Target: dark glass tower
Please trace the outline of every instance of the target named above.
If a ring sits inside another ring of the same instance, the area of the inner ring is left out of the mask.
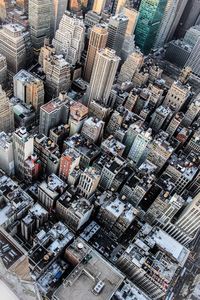
[[[155,41],[156,36],[160,26],[160,24],[164,14],[166,5],[168,0],[142,0],[140,5],[139,14],[140,12],[135,32],[135,37],[136,45],[139,46],[142,51],[146,54],[148,54],[153,46]]]

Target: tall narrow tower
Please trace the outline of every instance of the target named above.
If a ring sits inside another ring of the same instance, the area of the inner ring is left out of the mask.
[[[117,53],[113,50],[108,48],[103,49],[105,50],[99,50],[96,55],[90,83],[88,90],[89,94],[89,103],[91,100],[95,100],[103,102],[106,105],[108,101],[112,87],[115,77],[119,63],[120,59],[116,54]]]
[[[31,37],[34,49],[38,50],[43,46],[45,37],[49,37],[50,35],[51,15],[52,4],[51,0],[29,0],[29,18]]]
[[[6,95],[6,93],[2,88],[0,84],[0,105],[1,109],[0,112],[0,131],[5,131],[6,133],[11,132],[14,130],[14,117],[12,109],[10,105],[9,100]]]
[[[120,15],[116,15],[110,18],[108,28],[108,36],[107,47],[108,47],[115,50],[117,55],[120,56],[121,56],[122,47],[124,42],[129,19],[123,14],[118,14]]]
[[[98,50],[103,49],[107,46],[106,45],[108,34],[107,29],[102,25],[98,24],[93,27],[90,34],[89,45],[87,55],[84,72],[84,77],[87,82],[91,81],[90,80],[94,64],[96,53]]]
[[[92,10],[98,14],[101,14],[104,9],[106,2],[106,0],[95,0],[93,6]]]
[[[139,11],[139,16],[135,32],[135,37],[136,45],[139,46],[142,51],[147,55],[152,48],[154,44],[158,30],[159,30],[161,22],[163,18],[165,10],[168,0],[142,0],[141,3]]]

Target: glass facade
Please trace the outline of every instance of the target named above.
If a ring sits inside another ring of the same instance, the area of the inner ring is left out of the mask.
[[[166,5],[168,1],[169,0],[142,0],[141,3],[139,11],[139,17],[136,28],[135,33],[135,37],[136,45],[139,46],[142,51],[146,54],[148,54],[152,47],[153,47],[157,33],[159,29],[162,18],[164,14]]]

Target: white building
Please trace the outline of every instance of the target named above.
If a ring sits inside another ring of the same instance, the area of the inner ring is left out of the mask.
[[[20,70],[13,78],[14,90],[14,96],[18,98],[27,104],[28,104],[32,105],[35,110],[35,111],[39,112],[40,107],[44,104],[44,84],[42,80],[28,72],[24,70]]]
[[[99,183],[100,179],[101,176],[99,171],[94,168],[90,167],[91,168],[85,169],[86,170],[82,173],[81,174],[80,179],[78,184],[78,188],[83,195],[84,197],[89,198],[95,191],[96,190]]]
[[[84,47],[85,30],[85,26],[82,18],[79,18],[67,11],[66,11],[62,18],[60,23],[59,28],[56,32],[55,37],[52,42],[52,43],[55,48],[57,54],[63,54],[65,58],[70,64],[74,65],[78,62],[80,62],[81,55]]]
[[[137,165],[143,162],[142,160],[145,159],[145,155],[147,150],[147,147],[150,142],[152,139],[151,134],[151,130],[145,131],[142,129],[138,127],[135,128],[136,134],[136,136],[134,140],[130,150],[128,156],[133,162],[136,166]]]
[[[23,178],[24,174],[24,163],[27,158],[33,154],[34,144],[34,140],[32,136],[30,136],[26,130],[27,129],[23,127],[16,130],[13,134],[13,144],[14,156],[15,170],[18,175]]]
[[[32,49],[30,39],[30,35],[28,31],[25,32],[23,27],[21,25],[15,24],[5,24],[0,30],[0,53],[6,57],[7,63],[8,71],[15,74],[16,73],[21,69],[26,67],[26,65],[32,61]]]
[[[52,4],[51,0],[29,0],[29,20],[31,36],[32,43],[35,50],[39,50],[43,45],[45,37],[49,37],[50,35],[51,14]]]
[[[7,66],[6,57],[0,54],[0,85],[4,86],[5,82],[6,84],[7,74]]]
[[[104,128],[105,123],[97,118],[90,117],[84,123],[81,132],[82,136],[83,135],[89,140],[95,143],[102,138],[103,134]]]
[[[1,169],[6,172],[9,176],[14,174],[14,158],[12,141],[10,136],[9,136],[4,132],[0,132],[0,169]]]
[[[107,104],[115,77],[119,63],[120,59],[116,54],[115,51],[107,48],[105,48],[105,49],[97,51],[96,55],[93,69],[90,84],[88,90],[89,103],[93,100],[96,100],[101,101],[105,104]]]

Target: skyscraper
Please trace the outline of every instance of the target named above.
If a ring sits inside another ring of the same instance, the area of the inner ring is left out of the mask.
[[[193,73],[198,76],[200,76],[200,39],[199,39],[193,49],[185,65],[186,67],[190,67],[191,68]]]
[[[175,224],[175,225],[183,231],[188,235],[193,238],[194,238],[199,228],[200,220],[200,193],[198,193],[191,202],[185,209],[180,216]]]
[[[151,130],[145,131],[143,129],[136,126],[135,129],[135,138],[132,145],[130,150],[128,156],[133,162],[135,165],[139,165],[140,164],[144,161],[146,153],[147,153],[147,146],[150,142],[152,138],[151,135]]]
[[[3,25],[3,26],[0,30],[0,53],[6,57],[7,61],[8,72],[9,71],[15,73],[19,71],[20,69],[25,68],[28,63],[30,64],[32,60],[32,49],[30,41],[30,36],[29,32],[24,32],[24,27],[20,25],[11,23],[9,24]]]
[[[115,50],[116,51],[116,55],[120,56],[121,54],[122,48],[125,38],[125,36],[128,24],[128,16],[127,18],[124,14],[120,14],[118,15],[112,16],[109,21],[108,30],[108,34],[107,47],[108,47]]]
[[[118,81],[120,83],[122,83],[126,81],[132,81],[132,79],[135,74],[135,72],[141,68],[144,62],[144,57],[142,53],[141,53],[139,49],[137,49],[131,54],[130,54],[122,66],[119,74]]]
[[[27,13],[28,9],[28,4],[29,0],[16,0],[16,5],[23,9],[23,11],[26,11]]]
[[[0,84],[0,109],[1,107],[0,114],[0,131],[5,131],[6,133],[11,132],[14,130],[14,117],[12,109],[10,105],[9,100],[6,95],[6,93],[2,88]]]
[[[180,21],[177,27],[175,34],[176,38],[179,37],[177,38],[183,37],[188,29],[196,24],[199,25],[200,23],[200,18],[199,20],[200,12],[200,5],[199,0],[188,0],[182,15],[180,19]]]
[[[130,35],[134,35],[132,34],[134,33],[138,18],[139,14],[138,11],[132,8],[126,7],[124,7],[122,11],[122,12],[128,19],[128,23],[126,31],[126,34]]]
[[[101,101],[106,105],[109,98],[112,87],[115,77],[119,63],[120,59],[116,54],[115,51],[107,48],[103,49],[105,50],[99,50],[96,55],[93,69],[90,84],[88,89],[89,97],[89,102],[92,100],[96,100]]]
[[[5,56],[4,56],[0,54],[0,85],[4,86],[3,85],[5,84],[7,77],[7,64]]]
[[[170,106],[177,112],[178,112],[189,96],[190,94],[191,87],[188,85],[184,85],[179,81],[175,81],[170,88],[164,100],[163,104],[165,107],[169,107]]]
[[[73,65],[80,61],[81,55],[84,47],[85,27],[82,18],[79,18],[67,11],[66,11],[62,18],[60,23],[59,28],[56,32],[55,37],[52,43],[55,48],[57,54],[63,54],[66,60],[67,61]]]
[[[65,61],[65,59],[60,55],[51,55],[49,58],[45,59],[45,69],[44,71],[46,75],[46,93],[50,100],[51,99],[55,97],[58,97],[60,92],[67,91],[68,91],[71,85],[71,68],[69,63]]]
[[[82,8],[87,8],[88,0],[69,0],[69,10],[73,12],[77,12],[81,11]]]
[[[99,170],[97,170],[94,168],[91,167],[87,169],[81,174],[78,186],[78,188],[83,195],[84,197],[89,198],[95,191],[98,185],[101,176]]]
[[[24,176],[24,163],[27,158],[33,154],[34,146],[34,141],[33,137],[30,136],[26,130],[27,129],[23,127],[16,130],[13,135],[13,142],[14,158],[15,170],[18,175],[23,178]]]
[[[178,5],[180,1],[178,0],[168,0],[160,26],[159,30],[157,34],[154,46],[157,48],[158,47],[162,47],[166,41],[170,31],[173,23],[176,16]]]
[[[49,38],[50,34],[51,13],[51,9],[52,5],[51,0],[30,0],[29,3],[29,18],[31,37],[32,42],[35,50],[39,50],[43,45],[45,37],[48,36]]]
[[[52,6],[51,23],[51,37],[54,37],[55,33],[59,26],[59,24],[66,9],[67,9],[68,1],[69,0],[52,0]]]
[[[7,0],[0,0],[0,20],[3,21],[6,19],[7,14],[7,10],[9,3],[9,1]]]
[[[103,49],[106,47],[107,37],[108,39],[108,33],[106,28],[105,27],[105,26],[98,24],[100,25],[95,25],[92,29],[90,35],[89,43],[86,60],[84,72],[84,77],[87,82],[91,81],[90,80],[94,64],[96,53],[98,50]]]
[[[43,105],[40,109],[40,117],[39,128],[39,132],[45,134],[47,137],[49,134],[50,129],[51,129],[61,124],[65,124],[68,122],[69,112],[70,98],[68,98],[65,94],[61,93],[60,93],[59,97],[56,98]]]
[[[152,48],[156,38],[157,33],[159,29],[163,16],[164,16],[165,8],[167,4],[167,0],[142,0],[141,3],[139,11],[139,16],[135,32],[135,37],[136,43],[145,54],[147,54],[151,49]]]
[[[106,0],[95,0],[93,6],[92,10],[96,13],[99,14],[101,14],[104,9],[106,2]]]
[[[12,137],[3,132],[4,131],[0,132],[0,168],[6,172],[9,176],[14,174],[14,157],[13,150]]]
[[[42,80],[34,76],[28,72],[24,70],[22,70],[16,74],[13,79],[14,87],[14,96],[18,98],[24,102],[28,104],[31,104],[36,111],[39,112],[40,107],[44,104],[44,84]]]

